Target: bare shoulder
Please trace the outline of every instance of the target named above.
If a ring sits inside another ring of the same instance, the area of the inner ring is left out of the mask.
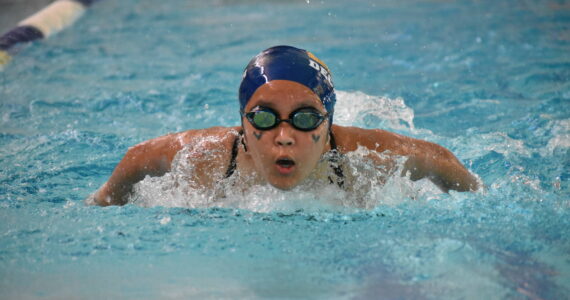
[[[182,146],[187,145],[199,145],[204,147],[209,148],[213,147],[217,149],[223,145],[231,145],[235,139],[239,132],[240,127],[236,126],[234,127],[214,127],[203,129],[190,130],[175,134],[172,138],[178,141]]]
[[[203,166],[213,168],[216,163],[223,159],[231,153],[231,145],[237,134],[237,127],[215,127],[205,129],[189,130],[182,132],[169,134],[140,143],[130,148],[121,161],[112,175],[111,179],[119,178],[119,182],[126,178],[134,178],[128,181],[138,181],[146,175],[156,176],[160,176],[166,172],[170,171],[172,163],[178,153],[185,148],[192,148],[194,155],[188,157],[199,169],[204,163],[204,161],[212,160],[208,166]],[[217,153],[216,158],[206,155],[213,152]],[[217,163],[216,167],[221,169],[221,163]]]
[[[428,178],[445,192],[450,190],[465,191],[473,191],[478,189],[480,184],[477,180],[459,161],[449,150],[439,145],[434,143],[405,136],[379,129],[366,129],[354,127],[333,126],[332,130],[338,145],[340,151],[345,153],[353,151],[362,146],[379,153],[384,153],[399,156],[404,156],[408,158],[404,164],[402,175],[410,173],[410,179],[417,180],[424,178]],[[389,160],[376,160],[379,164],[390,165]]]
[[[171,158],[186,145],[199,144],[203,145],[206,147],[218,147],[222,144],[227,144],[237,133],[239,127],[211,127],[213,128],[201,129],[194,129],[176,133],[172,133],[142,142],[130,148],[128,152],[143,153],[147,155],[159,154],[163,156],[167,156]]]
[[[191,130],[177,134],[175,138],[185,150],[181,152],[176,161],[185,162],[192,166],[192,171],[189,175],[189,184],[204,188],[212,188],[218,181],[222,179],[227,171],[231,158],[233,145],[237,140],[239,133],[239,127],[215,127],[211,128],[198,130]]]
[[[339,147],[342,152],[349,152],[354,151],[360,146],[379,152],[389,151],[394,154],[399,155],[407,155],[419,150],[430,148],[444,148],[436,144],[405,136],[384,130],[378,129],[367,129],[356,127],[350,127],[333,125],[333,133]]]
[[[170,171],[173,160],[177,153],[187,146],[192,146],[200,143],[204,140],[211,141],[205,144],[201,144],[201,150],[206,150],[220,147],[222,155],[230,151],[232,136],[234,140],[237,133],[237,127],[226,128],[220,127],[215,127],[207,129],[191,130],[178,133],[169,134],[140,143],[130,148],[116,167],[109,179],[94,195],[94,202],[100,205],[125,204],[128,200],[128,196],[132,191],[133,185],[145,178],[145,176],[160,176]],[[201,162],[196,163],[201,165],[196,169],[199,173],[197,182],[210,182],[212,177],[202,176],[202,170],[206,170],[209,166]],[[200,153],[206,153],[209,151],[197,151]],[[221,162],[217,164],[221,167]]]

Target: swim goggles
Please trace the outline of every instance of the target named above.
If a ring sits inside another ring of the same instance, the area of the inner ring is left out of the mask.
[[[306,107],[295,110],[289,115],[289,119],[280,119],[277,112],[274,110],[269,108],[257,106],[251,111],[247,113],[242,112],[242,116],[246,117],[253,127],[259,130],[269,130],[275,128],[282,122],[286,122],[292,125],[296,129],[302,131],[311,131],[315,129],[328,117],[328,113],[324,114],[324,115],[316,109],[311,107]]]

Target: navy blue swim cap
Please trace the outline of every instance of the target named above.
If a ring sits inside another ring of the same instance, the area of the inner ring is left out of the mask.
[[[332,120],[336,98],[331,74],[327,66],[315,56],[311,53],[305,50],[289,46],[275,46],[263,51],[251,60],[245,69],[239,91],[240,109],[243,111],[254,92],[262,85],[273,80],[290,80],[301,84],[312,90],[320,99],[329,115],[330,124],[332,124]]]

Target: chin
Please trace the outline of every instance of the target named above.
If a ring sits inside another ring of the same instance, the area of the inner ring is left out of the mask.
[[[269,181],[270,184],[274,187],[281,190],[286,191],[290,190],[297,186],[300,183],[296,181],[289,181],[277,180],[275,181]]]

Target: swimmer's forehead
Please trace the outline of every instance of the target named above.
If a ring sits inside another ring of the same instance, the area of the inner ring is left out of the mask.
[[[324,106],[317,95],[310,89],[299,83],[287,80],[274,80],[262,85],[254,94],[246,107],[250,108],[254,106],[263,106],[271,108],[276,108],[291,103],[294,108],[307,107],[314,107],[323,110]]]
[[[322,110],[324,110],[323,106],[318,103],[315,102],[307,99],[308,100],[302,100],[297,102],[292,105],[292,110],[294,110],[300,108],[309,107],[316,108]],[[257,102],[251,105],[254,107],[265,107],[275,109],[277,109],[279,105],[277,105],[276,101],[261,99],[259,101],[255,101]]]

